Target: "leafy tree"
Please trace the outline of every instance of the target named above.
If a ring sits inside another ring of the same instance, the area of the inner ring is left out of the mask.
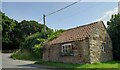
[[[44,32],[44,26],[43,24],[39,24],[39,23],[33,20],[28,21],[26,20],[20,21],[22,22],[17,22],[17,21],[10,18],[3,13],[1,11],[0,15],[2,16],[2,22],[1,20],[2,27],[1,31],[3,32],[2,35],[3,36],[2,41],[3,45],[2,46],[4,50],[11,49],[19,49],[20,47],[22,53],[23,52],[24,54],[24,50],[29,51],[29,53],[33,55],[38,58],[43,58],[41,57],[42,53],[42,48],[41,48],[46,41],[51,40],[55,38],[61,33],[65,30],[56,30],[54,33],[53,29],[49,28],[50,27],[45,26],[46,28],[46,32]]]
[[[16,25],[15,30],[14,29],[13,33],[16,39],[15,42],[16,40],[17,44],[19,44],[20,47],[25,40],[25,38],[37,32],[41,32],[42,28],[43,28],[41,24],[38,24],[38,22],[32,20],[30,21],[22,20],[24,21],[22,21]]]
[[[26,37],[33,34],[37,32],[41,32],[43,30],[40,30],[44,27],[40,24],[38,24],[38,22],[32,20],[30,21],[29,21],[24,20],[20,22],[17,26],[17,28],[19,28],[24,36],[25,37]]]
[[[0,11],[0,15],[2,19],[0,19],[0,22],[1,26],[0,24],[1,29],[0,27],[1,32],[0,34],[2,34],[2,37],[0,39],[2,39],[2,48],[3,50],[12,49],[18,49],[20,45],[21,47],[22,45],[25,41],[25,40],[28,36],[32,36],[31,35],[36,33],[39,32],[40,32],[41,36],[41,38],[46,38],[47,40],[47,36],[52,33],[53,33],[53,30],[49,28],[46,26],[47,33],[46,31],[44,34],[44,30],[42,29],[44,29],[44,25],[43,24],[39,24],[39,23],[33,20],[28,21],[24,20],[20,22],[17,22],[17,21],[10,18]]]
[[[13,49],[11,43],[12,45],[12,42],[10,38],[11,38],[10,35],[10,34],[12,31],[13,30],[14,30],[15,25],[16,27],[16,22],[14,22],[15,20],[8,18],[10,17],[5,16],[5,14],[1,12],[0,13],[2,17],[2,49],[10,49],[10,46],[12,50]]]
[[[113,14],[110,20],[110,21],[107,22],[108,28],[107,29],[110,36],[112,40],[113,48],[113,53],[114,59],[120,60],[120,14],[115,14],[114,16]]]

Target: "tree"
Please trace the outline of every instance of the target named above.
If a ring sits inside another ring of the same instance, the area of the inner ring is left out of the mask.
[[[113,55],[114,59],[119,60],[120,60],[120,14],[115,14],[114,16],[113,14],[110,20],[110,21],[107,22],[108,27],[107,28],[109,34],[112,40],[113,48]]]
[[[37,32],[41,32],[42,27],[43,28],[40,23],[39,25],[38,22],[32,20],[30,21],[22,20],[24,21],[22,21],[16,25],[16,26],[12,33],[16,39],[15,41],[17,42],[18,46],[21,46],[25,40],[25,38]]]
[[[24,20],[20,22],[17,26],[17,28],[19,28],[24,36],[26,37],[33,34],[37,32],[41,32],[42,27],[43,28],[41,24],[38,24],[38,22],[32,20],[30,21],[29,21]]]
[[[12,50],[12,44],[11,46],[12,42],[10,39],[11,37],[10,36],[10,32],[11,34],[12,30],[14,30],[15,25],[16,27],[16,22],[14,22],[15,20],[8,18],[10,17],[5,16],[5,14],[1,12],[0,11],[1,18],[2,16],[2,22],[1,20],[2,24],[2,49],[10,49],[10,46]]]
[[[25,41],[26,38],[32,35],[37,33],[38,32],[39,32],[41,37],[40,38],[48,39],[47,38],[49,37],[47,36],[53,33],[53,30],[49,28],[46,26],[46,28],[47,32],[44,32],[44,26],[43,24],[39,24],[39,23],[33,20],[28,21],[24,20],[20,22],[17,22],[17,21],[10,18],[4,14],[5,13],[0,12],[0,17],[1,15],[2,19],[0,19],[0,22],[1,26],[0,24],[1,29],[0,27],[1,32],[0,34],[2,34],[2,37],[0,39],[2,39],[2,49],[5,50],[19,49],[20,45],[21,47],[22,45]]]

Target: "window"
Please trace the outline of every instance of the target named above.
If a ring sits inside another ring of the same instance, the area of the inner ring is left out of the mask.
[[[102,43],[101,49],[104,53],[105,49],[105,43]]]
[[[62,56],[65,55],[70,56],[74,55],[73,50],[73,45],[70,43],[66,43],[68,44],[64,44],[61,46],[61,50]]]
[[[62,46],[62,50],[61,48],[62,53],[66,53],[70,52],[71,47],[72,49],[72,44],[70,43],[66,44],[63,44]]]

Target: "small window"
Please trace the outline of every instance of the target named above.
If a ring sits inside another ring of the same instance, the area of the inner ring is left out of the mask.
[[[73,46],[71,43],[66,43],[68,44],[63,44],[61,47],[61,55],[64,56],[74,56],[74,54],[73,49],[74,51]]]
[[[73,45],[71,45],[71,50],[73,47]]]
[[[72,47],[71,43],[67,44],[63,44],[62,46],[62,50],[61,48],[62,53],[66,53],[70,52],[70,48]]]
[[[104,51],[105,51],[105,43],[102,43],[101,50]]]

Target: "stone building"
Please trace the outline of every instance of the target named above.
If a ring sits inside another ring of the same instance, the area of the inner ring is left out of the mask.
[[[113,59],[112,52],[112,43],[110,38],[106,30],[106,28],[103,22],[104,21],[100,21],[96,22],[85,25],[70,29],[66,30],[62,33],[55,39],[54,39],[43,46],[44,47],[43,56],[43,60],[46,61],[53,61],[67,63],[80,63],[78,64],[93,63],[100,62],[109,61]]]

